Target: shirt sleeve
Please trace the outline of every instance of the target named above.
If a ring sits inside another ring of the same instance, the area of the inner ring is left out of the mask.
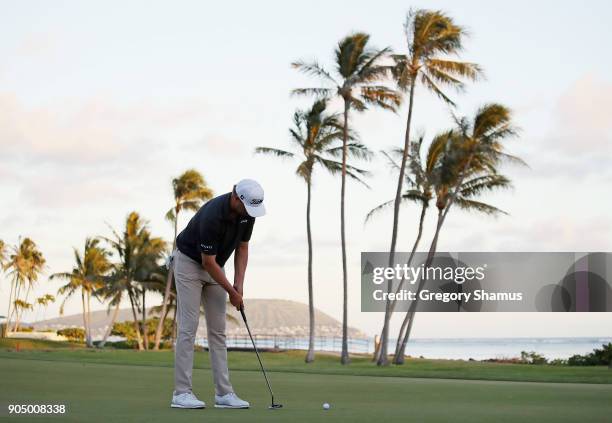
[[[210,218],[208,219],[202,219],[199,225],[199,248],[200,252],[206,255],[217,255],[221,240],[221,235],[220,230],[221,226],[219,221]]]
[[[242,242],[247,242],[250,240],[252,233],[255,221],[255,219],[251,219],[248,224],[248,226],[245,230],[241,239]]]

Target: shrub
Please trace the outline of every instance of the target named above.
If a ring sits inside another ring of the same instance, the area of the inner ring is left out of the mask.
[[[115,322],[111,330],[112,335],[125,337],[129,341],[136,341],[136,334],[133,321],[126,321],[122,322]],[[146,320],[147,330],[147,337],[150,343],[154,343],[155,334],[159,320],[158,316]],[[171,319],[165,319],[162,334],[162,340],[169,340],[172,333],[172,323]],[[139,322],[139,327],[141,327],[141,322]]]
[[[545,364],[547,363],[547,359],[534,351],[529,352],[523,351],[521,351],[521,362],[525,364]]]
[[[57,335],[64,336],[69,340],[75,342],[84,342],[85,336],[85,329],[77,327],[71,328],[65,328],[56,331]]]
[[[607,344],[603,344],[601,349],[594,349],[593,352],[586,355],[574,355],[568,359],[568,364],[574,366],[585,366],[602,365],[606,365],[610,366],[612,362],[612,342]]]

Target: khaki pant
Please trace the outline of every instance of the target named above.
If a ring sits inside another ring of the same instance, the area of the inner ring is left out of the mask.
[[[194,347],[196,332],[198,327],[200,312],[200,302],[204,306],[210,358],[216,395],[224,395],[233,391],[229,378],[225,330],[226,326],[226,308],[227,292],[197,263],[177,249],[174,253],[174,275],[176,284],[178,309],[177,316],[178,335],[175,350],[175,395],[191,391],[192,387],[192,378]]]

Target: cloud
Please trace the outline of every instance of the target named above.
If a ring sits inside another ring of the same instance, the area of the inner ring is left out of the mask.
[[[604,181],[612,178],[612,121],[609,117],[609,99],[612,95],[612,83],[598,78],[590,73],[573,82],[545,111],[530,110],[530,118],[539,123],[547,120],[545,115],[550,118],[550,126],[542,133],[537,133],[537,128],[520,136],[526,141],[516,146],[522,151],[517,154],[527,160],[530,168],[517,170],[517,175],[557,180],[568,180],[583,181],[592,175]]]
[[[51,162],[67,164],[73,163],[86,164],[106,162],[125,157],[130,150],[139,150],[140,155],[159,148],[159,144],[143,146],[143,142],[168,141],[174,137],[181,136],[180,132],[185,128],[195,130],[206,115],[208,109],[205,103],[196,99],[188,99],[162,104],[147,99],[128,105],[117,104],[106,98],[93,98],[77,103],[65,100],[49,106],[28,108],[20,102],[15,93],[0,93],[0,145],[6,157],[22,159],[30,163]]]
[[[593,75],[588,74],[572,84],[559,98],[554,109],[554,125],[547,138],[547,145],[574,155],[596,155],[612,153],[612,120],[610,116],[609,100],[612,96],[612,83],[599,79]]]
[[[445,234],[443,240],[444,247],[451,251],[468,251],[473,250],[482,251],[609,251],[609,240],[612,233],[612,225],[606,217],[602,216],[583,217],[565,216],[549,216],[521,219],[508,219],[491,222],[485,227],[481,226],[476,230],[462,237],[454,237]],[[465,226],[456,224],[448,228],[450,233],[461,233],[460,227]]]
[[[38,32],[36,33],[32,33],[24,37],[16,47],[15,52],[18,56],[36,56],[47,55],[53,53],[57,44],[55,37],[51,32]]]

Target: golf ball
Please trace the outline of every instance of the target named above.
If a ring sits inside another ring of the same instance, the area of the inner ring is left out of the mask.
[[[323,405],[323,409],[326,410],[330,409],[330,404],[328,403],[324,403]]]

